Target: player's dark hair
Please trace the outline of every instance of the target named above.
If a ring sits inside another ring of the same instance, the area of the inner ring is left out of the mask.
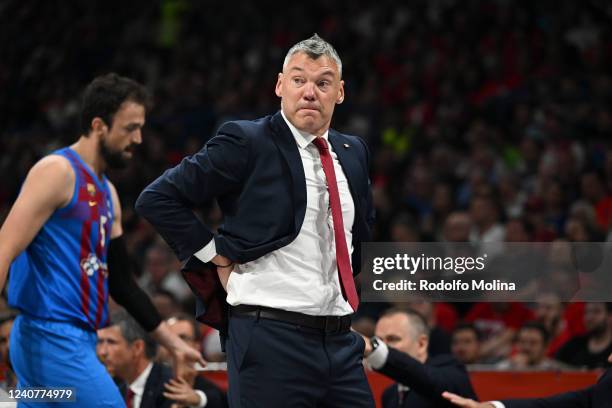
[[[143,85],[131,79],[119,75],[115,73],[110,73],[105,75],[96,77],[86,88],[83,94],[81,106],[79,131],[81,135],[88,135],[91,129],[91,123],[95,117],[99,117],[111,128],[114,116],[124,102],[131,101],[143,105],[145,109],[149,107],[150,103],[150,97]]]

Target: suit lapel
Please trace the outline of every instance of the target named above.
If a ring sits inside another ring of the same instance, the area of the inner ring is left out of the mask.
[[[334,130],[330,129],[329,132],[329,140],[330,142],[347,179],[357,214],[360,214],[359,195],[358,197],[356,187],[358,184],[357,178],[360,172],[360,167],[361,165],[356,154],[354,154],[356,147],[351,144],[349,140]]]
[[[294,216],[294,230],[296,234],[300,231],[304,219],[306,206],[306,187],[304,171],[297,144],[290,130],[279,111],[271,118],[272,135],[276,144],[288,166],[292,182],[295,213]]]
[[[155,392],[162,386],[160,376],[161,376],[160,369],[161,367],[157,364],[153,364],[152,368],[148,377],[145,384],[144,390],[141,401],[141,407],[155,406]]]

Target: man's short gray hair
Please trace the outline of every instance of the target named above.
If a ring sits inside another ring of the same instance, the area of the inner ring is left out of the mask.
[[[109,326],[118,326],[119,329],[122,335],[128,344],[132,344],[135,340],[143,340],[145,347],[145,355],[150,361],[156,356],[157,350],[157,344],[149,334],[143,329],[141,325],[137,323],[133,317],[123,310],[119,310],[111,315],[111,317]]]
[[[430,329],[425,318],[418,312],[412,309],[408,308],[392,308],[385,311],[379,319],[379,320],[386,317],[390,317],[398,314],[406,316],[408,318],[410,326],[410,333],[413,339],[416,340],[422,335],[429,337]]]
[[[327,42],[315,33],[313,36],[294,45],[288,52],[283,63],[283,71],[287,66],[289,61],[292,56],[297,53],[302,52],[306,54],[311,58],[315,60],[324,55],[333,60],[337,65],[340,78],[342,78],[342,63],[338,54],[332,45]]]

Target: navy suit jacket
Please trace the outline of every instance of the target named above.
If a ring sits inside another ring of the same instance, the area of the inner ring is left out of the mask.
[[[608,369],[595,385],[581,390],[569,392],[545,398],[514,400],[506,400],[502,401],[506,408],[612,408],[612,369]]]
[[[455,407],[441,397],[443,391],[449,391],[470,398],[477,399],[464,365],[460,363],[451,355],[447,354],[429,357],[425,364],[393,348],[389,347],[389,354],[385,365],[378,371],[396,381],[410,387],[409,391],[405,393],[403,401],[399,401],[398,384],[394,384],[385,390],[382,397],[383,408],[399,408],[403,407],[422,408]]]
[[[236,121],[223,124],[216,135],[196,154],[183,160],[178,166],[168,170],[142,192],[136,203],[136,211],[150,222],[166,241],[183,263],[183,275],[197,296],[196,317],[202,322],[223,330],[226,323],[226,294],[220,283],[214,265],[201,263],[193,254],[205,246],[211,239],[215,240],[217,253],[239,263],[249,262],[290,243],[296,238],[301,228],[306,208],[306,187],[303,166],[296,141],[280,112],[274,115],[251,121]],[[360,261],[360,243],[369,240],[374,215],[368,175],[369,152],[365,144],[360,138],[343,134],[329,129],[329,140],[346,175],[355,206],[355,218],[353,226],[353,274],[359,273]],[[223,224],[215,234],[195,217],[192,209],[210,201],[216,197],[223,214]]]
[[[154,363],[150,373],[146,380],[143,394],[140,405],[143,408],[149,407],[162,408],[170,408],[174,402],[166,398],[163,394],[165,390],[164,384],[174,377],[170,368],[160,364]],[[125,400],[127,393],[128,387],[124,380],[118,383],[118,387]]]

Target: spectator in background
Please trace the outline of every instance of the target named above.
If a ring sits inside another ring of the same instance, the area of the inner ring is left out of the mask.
[[[452,184],[447,183],[443,183],[437,182],[434,187],[431,206],[431,210],[422,220],[421,225],[421,229],[426,236],[433,240],[437,241],[441,240],[443,236],[444,222],[455,207]]]
[[[498,207],[494,200],[489,196],[481,195],[473,197],[470,203],[470,214],[473,224],[472,230],[470,234],[470,241],[476,243],[488,243],[503,242],[505,235],[505,229],[501,221],[500,212]]]
[[[471,309],[466,316],[465,321],[472,322],[482,335],[483,339],[481,345],[481,358],[483,362],[496,362],[506,357],[510,354],[513,339],[519,328],[526,322],[533,319],[533,312],[520,303],[510,302],[481,302],[473,305]]]
[[[569,365],[588,368],[609,367],[609,363],[606,363],[606,357],[612,353],[612,303],[592,302],[594,303],[587,303],[584,310],[584,322],[587,334],[574,337],[567,341],[560,349],[556,355],[556,359]]]
[[[524,324],[518,332],[516,343],[516,351],[513,355],[497,364],[496,367],[500,369],[518,369],[549,370],[558,369],[562,367],[559,363],[546,357],[546,352],[549,336],[547,331],[542,323],[531,321]]]
[[[392,309],[385,312],[376,324],[376,337],[366,340],[365,356],[368,363],[372,368],[398,382],[384,391],[382,398],[384,408],[411,407],[409,408],[442,407],[449,406],[442,398],[441,393],[446,390],[475,398],[468,374],[463,365],[450,355],[428,356],[429,329],[425,320],[418,312],[411,310]]]
[[[564,307],[558,295],[553,292],[543,292],[537,295],[535,308],[534,312],[536,320],[542,324],[548,333],[550,338],[546,353],[547,357],[553,357],[562,345],[563,346],[571,337],[571,332],[564,314]]]
[[[225,396],[221,390],[210,381],[198,375],[197,370],[187,370],[183,379],[171,379],[165,386],[165,391],[164,396],[169,399],[190,407],[222,408],[227,406],[227,402]],[[170,317],[166,321],[171,331],[176,334],[187,343],[196,349],[200,351],[201,340],[200,336],[199,323],[191,316],[183,313]],[[161,362],[170,363],[170,354],[161,346],[158,351],[157,361]]]
[[[505,231],[504,242],[530,242],[531,238],[528,223],[524,220],[520,218],[512,218],[506,223],[505,227]]]
[[[470,242],[470,232],[472,228],[472,221],[468,212],[452,212],[446,219],[444,223],[443,234],[443,241],[450,242]]]
[[[598,226],[601,231],[608,231],[612,223],[612,194],[611,194],[608,186],[606,186],[606,180],[604,174],[602,172],[594,170],[590,170],[582,174],[581,179],[581,191],[584,198],[593,205],[596,213],[596,218]]]
[[[390,237],[392,242],[420,242],[421,239],[418,227],[416,224],[415,219],[406,213],[401,213],[392,220],[390,226]]]
[[[517,176],[511,173],[507,173],[500,178],[498,187],[500,199],[504,206],[504,211],[507,216],[515,219],[520,217],[523,215],[524,205],[527,199],[526,191],[521,190],[520,186],[520,182]]]
[[[153,303],[156,307],[159,312],[162,319],[167,319],[172,316],[182,311],[181,306],[172,292],[163,289],[157,291],[152,294],[151,298]]]
[[[462,323],[457,325],[452,333],[451,342],[451,350],[453,355],[462,363],[466,365],[473,364],[478,364],[480,361],[480,334],[475,326],[470,323]]]
[[[192,297],[192,293],[185,281],[180,275],[179,271],[180,265],[176,263],[176,259],[168,247],[162,242],[158,242],[147,250],[145,256],[144,271],[138,282],[140,286],[152,296],[159,291],[165,291],[169,292],[181,303]]]
[[[437,325],[437,317],[435,312],[436,304],[430,301],[421,300],[407,303],[408,307],[418,312],[426,320],[429,330],[428,355],[433,356],[441,354],[450,354],[450,334]]]
[[[173,376],[170,368],[153,362],[157,351],[157,345],[147,333],[126,313],[121,311],[112,315],[109,327],[98,330],[98,337],[96,353],[111,375],[116,381],[128,407],[135,408],[146,408],[151,407],[170,408],[173,402],[163,395],[164,385],[170,381]]]

